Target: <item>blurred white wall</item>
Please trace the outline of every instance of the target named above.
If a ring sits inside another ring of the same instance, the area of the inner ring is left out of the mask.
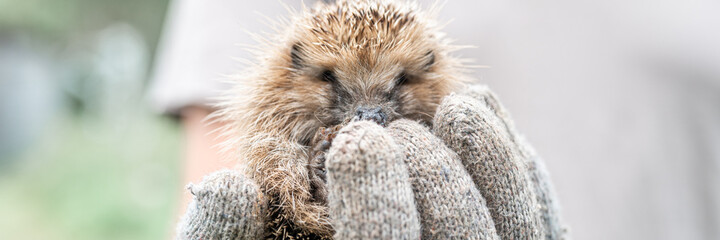
[[[449,0],[440,13],[441,20],[450,20],[445,31],[460,45],[473,45],[477,48],[463,50],[457,55],[474,59],[477,64],[491,67],[475,71],[478,81],[493,88],[512,114],[521,132],[525,133],[546,161],[559,194],[564,216],[575,239],[720,239],[720,118],[720,2],[695,0],[627,1],[513,1]],[[241,29],[257,32],[265,28],[258,13],[272,17],[287,13],[279,2],[230,0],[208,1],[177,0],[175,6],[156,73],[156,82],[171,79],[221,79],[222,74],[234,73],[232,55],[244,57],[249,56],[230,43],[253,44],[252,40]],[[191,27],[175,25],[185,22]],[[182,50],[192,55],[181,56]],[[433,1],[421,0],[426,5]]]
[[[476,71],[480,82],[490,85],[509,109],[518,125],[546,160],[559,193],[564,215],[575,239],[720,239],[720,193],[718,172],[720,159],[720,1],[485,1],[449,0],[441,14],[441,19],[454,19],[446,28],[449,36],[457,39],[457,43],[478,46],[458,53],[490,68]]]

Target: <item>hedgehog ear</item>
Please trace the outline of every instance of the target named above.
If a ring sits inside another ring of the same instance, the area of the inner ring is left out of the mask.
[[[299,44],[297,43],[292,46],[290,53],[291,58],[292,68],[297,69],[299,69],[303,67],[303,62],[301,58],[301,48]]]
[[[423,58],[425,62],[424,67],[423,65],[423,70],[428,71],[435,63],[436,58],[435,55],[434,51],[428,51],[424,56]]]

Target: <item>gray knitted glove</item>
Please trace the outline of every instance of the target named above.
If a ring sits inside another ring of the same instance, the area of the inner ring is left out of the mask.
[[[328,174],[328,203],[332,220],[332,224],[335,229],[335,239],[420,239],[420,224],[408,173],[402,158],[401,150],[383,128],[374,123],[362,121],[353,123],[341,129],[328,153],[326,165]]]
[[[565,231],[560,223],[549,179],[540,160],[516,132],[506,113],[486,87],[473,87],[468,93],[447,96],[439,107],[431,130],[413,121],[399,120],[384,128],[369,122],[354,122],[343,128],[333,142],[327,157],[328,205],[336,239],[563,239]],[[235,173],[224,172],[226,182],[218,185],[211,179],[207,179],[194,190],[196,201],[178,228],[182,239],[240,239],[260,238],[262,229],[261,219],[257,213],[265,208],[254,184]],[[202,191],[202,187],[211,187],[211,191]],[[206,196],[225,196],[211,198]]]
[[[541,160],[534,151],[516,131],[510,118],[493,93],[486,86],[475,86],[463,95],[454,94],[444,99],[434,119],[434,133],[445,141],[447,145],[458,154],[468,172],[487,201],[487,205],[495,223],[495,227],[501,239],[565,239],[566,228],[560,223],[556,197],[546,170]]]
[[[363,157],[355,157],[355,165],[342,165],[329,159],[327,165],[340,165],[344,168],[328,169],[329,202],[337,239],[353,238],[357,236],[368,237],[367,229],[383,230],[397,222],[394,210],[399,204],[386,204],[382,210],[376,210],[381,198],[407,198],[403,184],[394,184],[379,176],[404,176],[404,170],[395,168],[383,168],[384,164],[392,161],[392,154],[379,154],[397,151],[393,145],[400,148],[401,158],[406,166],[420,220],[422,239],[563,239],[565,231],[560,224],[556,205],[548,176],[540,160],[516,132],[507,114],[491,92],[486,87],[476,86],[463,94],[453,94],[445,98],[439,107],[434,119],[432,131],[411,120],[400,120],[392,122],[386,130],[369,123],[354,123],[343,129],[330,150],[330,154],[357,149],[347,154],[364,153]],[[344,226],[358,223],[352,221],[359,221],[365,227],[361,230]],[[371,219],[357,219],[357,214],[367,214]],[[389,133],[393,141],[381,138]],[[345,214],[350,207],[356,214]],[[368,181],[372,183],[383,188],[369,186]],[[340,186],[332,186],[338,182],[347,183]],[[371,209],[378,213],[362,211]]]
[[[200,184],[196,185],[188,184],[188,188],[194,196],[192,201],[189,205],[186,214],[179,222],[177,239],[201,239],[205,240],[216,239],[257,239],[262,234],[267,207],[265,199],[253,182],[234,170],[222,170],[206,176]]]

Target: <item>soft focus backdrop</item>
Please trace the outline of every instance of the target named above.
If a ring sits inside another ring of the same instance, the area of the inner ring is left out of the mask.
[[[176,123],[150,110],[144,97],[148,73],[166,10],[167,0],[0,0],[0,239],[167,239],[182,184],[178,177],[180,137]]]
[[[518,126],[545,159],[559,195],[563,215],[574,239],[720,239],[720,29],[720,2],[714,0],[606,1],[573,0],[527,1],[448,0],[440,14],[449,37],[457,40],[456,44],[477,46],[455,53],[490,68],[478,68],[474,74],[479,81],[495,90],[514,118]],[[287,13],[279,1],[217,0],[175,0],[169,9],[166,0],[0,0],[0,239],[167,239],[174,223],[183,182],[179,179],[183,135],[176,121],[157,112],[178,107],[162,101],[177,92],[150,82],[208,81],[208,88],[224,88],[213,82],[240,67],[231,57],[247,57],[236,44],[253,44],[243,29],[251,32],[272,31],[263,27],[264,15],[273,18]],[[196,89],[198,85],[190,84],[183,89]],[[296,7],[299,1],[284,0]]]

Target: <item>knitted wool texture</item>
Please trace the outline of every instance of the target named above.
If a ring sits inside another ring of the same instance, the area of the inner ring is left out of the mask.
[[[541,222],[543,223],[545,232],[545,239],[565,239],[568,231],[566,226],[562,225],[559,212],[559,204],[555,199],[556,193],[551,183],[549,175],[544,163],[532,147],[521,134],[518,133],[508,113],[499,101],[495,94],[486,86],[482,85],[474,85],[462,94],[477,100],[482,105],[486,106],[493,113],[487,116],[497,118],[502,124],[499,129],[505,129],[513,141],[512,144],[517,148],[520,153],[521,162],[527,164],[527,174],[529,175],[540,209]],[[454,108],[453,104],[448,103],[441,109],[450,109]],[[459,98],[459,96],[450,96],[446,98],[448,102],[455,98]],[[441,121],[442,115],[436,115],[435,121]],[[473,108],[469,111],[476,111]]]
[[[428,129],[416,122],[408,120],[399,120],[392,123],[389,127],[389,132],[401,147],[412,181],[413,189],[417,203],[417,208],[421,215],[423,230],[422,235],[423,239],[498,239],[493,223],[483,198],[470,177],[460,162],[458,155],[453,152],[439,139],[430,133]]]
[[[491,92],[485,87],[473,87],[468,93],[448,95],[439,107],[434,120],[432,132],[418,123],[407,120],[397,120],[385,129],[369,122],[352,123],[341,130],[329,151],[326,164],[328,173],[328,205],[336,239],[564,239],[567,231],[560,221],[554,193],[542,161],[515,130],[507,114]],[[201,184],[189,187],[195,198],[178,229],[180,239],[257,239],[262,237],[265,201],[255,184],[235,171],[223,171],[205,178]]]
[[[485,197],[495,223],[496,230],[502,239],[539,239],[544,238],[537,200],[531,180],[527,170],[527,164],[521,157],[519,150],[511,134],[506,129],[505,125],[488,106],[469,96],[452,96],[443,101],[434,121],[435,133],[443,139],[459,155],[464,165]]]
[[[332,224],[335,228],[335,239],[420,239],[420,224],[407,171],[402,159],[401,152],[393,140],[382,127],[374,123],[364,121],[352,123],[341,130],[328,153],[328,159],[326,164],[328,173],[328,203],[333,220]]]
[[[186,214],[180,221],[177,235],[178,239],[189,240],[204,239],[202,240],[219,239],[255,239],[262,234],[264,226],[264,217],[267,210],[266,201],[254,183],[234,170],[221,170],[205,177],[201,183],[197,185],[190,184],[188,188],[194,197],[187,210]]]

